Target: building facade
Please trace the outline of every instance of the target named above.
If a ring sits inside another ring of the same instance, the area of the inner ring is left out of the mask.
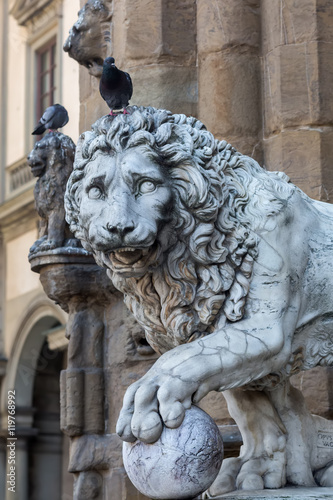
[[[1,256],[1,374],[2,378],[1,409],[2,448],[1,455],[1,498],[34,499],[51,498],[56,499],[72,497],[72,477],[67,471],[68,441],[60,432],[59,421],[59,371],[64,367],[67,342],[64,336],[66,314],[47,298],[39,282],[39,276],[31,272],[27,254],[38,233],[38,217],[34,208],[33,188],[36,180],[31,174],[26,157],[36,141],[31,133],[45,108],[53,103],[62,102],[68,110],[70,118],[66,133],[76,141],[78,136],[79,102],[79,85],[77,64],[63,53],[62,46],[79,8],[79,2],[71,0],[63,1],[18,1],[1,2],[0,23],[1,41],[0,118],[1,152],[1,192],[0,196]],[[7,390],[14,390],[16,407],[15,424],[18,438],[15,452],[16,472],[16,493],[9,492],[8,485],[7,428]]]

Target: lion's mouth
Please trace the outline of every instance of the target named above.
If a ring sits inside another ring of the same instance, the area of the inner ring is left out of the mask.
[[[136,263],[148,255],[150,248],[138,249],[137,248],[125,247],[126,248],[121,248],[111,252],[109,255],[109,259],[110,259],[113,265],[117,266],[118,263],[123,265],[130,266]]]
[[[45,167],[44,163],[35,163],[31,165],[31,170],[32,174],[36,177],[40,177],[44,171]]]

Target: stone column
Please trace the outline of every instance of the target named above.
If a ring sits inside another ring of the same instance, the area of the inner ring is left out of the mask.
[[[263,96],[264,126],[264,153],[266,166],[270,169],[285,171],[297,185],[311,197],[325,201],[333,201],[333,172],[332,168],[333,146],[333,125],[332,75],[333,69],[332,52],[333,34],[332,25],[333,3],[329,0],[262,0],[262,41],[264,81]]]
[[[171,0],[167,2],[163,0],[124,0],[120,2],[113,2],[111,25],[111,45],[110,54],[115,58],[117,66],[121,69],[129,72],[132,78],[134,91],[130,104],[160,107],[196,116],[197,110],[196,22],[196,6],[194,0]],[[90,129],[92,123],[101,116],[109,112],[108,107],[99,94],[99,79],[89,76],[86,68],[80,68],[80,132]]]
[[[198,84],[199,88],[198,117],[217,138],[227,140],[243,153],[261,160],[261,135],[260,34],[260,2],[256,0],[218,0],[214,2],[208,2],[204,0],[198,0],[197,5]]]

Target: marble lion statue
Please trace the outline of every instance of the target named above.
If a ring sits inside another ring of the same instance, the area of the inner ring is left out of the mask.
[[[305,405],[303,396],[289,381],[291,375],[318,365],[324,366],[333,364],[333,205],[311,200],[283,174],[264,170],[252,159],[239,153],[227,142],[218,140],[195,118],[149,107],[131,107],[129,115],[107,116],[100,119],[79,140],[73,172],[69,180],[65,198],[67,217],[71,229],[106,271],[114,284],[124,295],[125,303],[145,331],[148,342],[161,355],[150,370],[127,390],[117,427],[118,434],[125,441],[134,442],[137,438],[150,444],[159,438],[163,425],[174,429],[181,424],[186,410],[199,402],[209,391],[224,391],[230,413],[242,431],[243,443],[239,457],[226,459],[217,478],[207,494],[210,498],[235,489],[281,488],[286,484],[309,486],[333,486],[333,422],[310,414]]]

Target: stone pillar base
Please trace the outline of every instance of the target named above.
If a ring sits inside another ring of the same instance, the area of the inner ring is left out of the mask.
[[[214,500],[221,500],[225,499],[230,500],[269,500],[273,499],[278,500],[333,500],[333,487],[316,487],[312,488],[292,487],[288,487],[280,489],[273,490],[239,491],[232,492],[214,498]]]

